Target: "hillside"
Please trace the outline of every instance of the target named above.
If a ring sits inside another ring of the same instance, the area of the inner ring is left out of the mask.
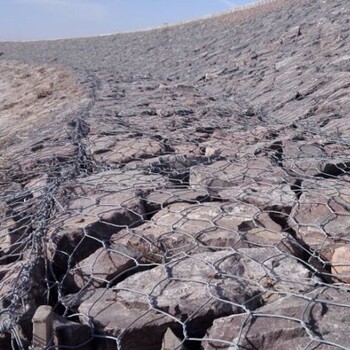
[[[347,0],[282,0],[240,11],[160,29],[90,38],[33,42],[0,42],[0,349],[40,349],[49,348],[141,350],[284,349],[350,349],[350,337],[347,324],[350,320],[350,208],[350,122],[350,9]]]

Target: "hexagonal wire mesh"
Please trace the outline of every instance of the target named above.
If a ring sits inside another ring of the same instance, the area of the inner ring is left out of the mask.
[[[112,85],[99,93],[89,115],[74,119],[57,138],[34,145],[30,152],[2,169],[0,223],[1,271],[0,294],[1,307],[0,318],[1,348],[28,349],[206,349],[348,349],[350,345],[347,329],[350,312],[349,287],[350,275],[348,231],[349,213],[349,140],[336,129],[346,127],[346,121],[336,118],[321,125],[302,120],[292,121],[300,128],[297,134],[278,136],[285,121],[271,120],[263,109],[254,108],[241,99],[232,100],[230,109],[221,108],[210,99],[206,99],[205,127],[201,119],[192,119],[193,109],[177,104],[169,106],[170,96],[186,92],[186,99],[199,100],[199,90],[180,84],[159,87],[163,92],[158,96],[149,82],[152,98],[145,93],[146,98],[163,100],[164,104],[158,111],[142,103],[118,112],[118,122],[107,109],[114,98]],[[99,132],[91,131],[89,122],[98,115]],[[164,119],[163,127],[155,133],[151,126],[160,118]],[[187,136],[186,127],[190,122],[195,133]],[[131,87],[127,98],[131,99],[138,90]],[[144,115],[151,119],[148,125],[141,125]],[[264,126],[266,121],[276,123],[277,128]],[[213,78],[205,75],[203,85]],[[133,85],[125,79],[122,87]]]

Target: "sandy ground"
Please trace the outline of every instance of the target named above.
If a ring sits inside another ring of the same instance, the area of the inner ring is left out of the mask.
[[[29,144],[33,138],[37,139],[41,133],[43,138],[50,131],[51,136],[56,130],[53,128],[47,128],[48,125],[53,126],[58,123],[62,123],[70,113],[77,109],[84,99],[84,95],[82,87],[77,84],[73,75],[67,70],[55,67],[44,66],[25,64],[20,64],[17,62],[0,62],[0,162],[10,158],[14,151],[19,150],[25,145]]]

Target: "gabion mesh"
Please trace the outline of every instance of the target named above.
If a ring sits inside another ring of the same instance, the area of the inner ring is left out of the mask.
[[[345,102],[339,101],[339,114],[330,113],[325,103],[318,115],[316,105],[332,100],[325,95],[311,97],[327,83],[310,81],[286,102],[279,102],[278,91],[270,101],[262,101],[257,93],[252,100],[225,86],[223,98],[210,92],[219,90],[222,79],[232,81],[241,68],[230,67],[192,76],[180,82],[170,79],[163,81],[149,74],[128,74],[121,71],[112,72],[102,68],[88,75],[85,82],[91,94],[89,104],[69,115],[50,138],[35,138],[29,147],[21,147],[15,158],[0,163],[0,340],[2,348],[23,349],[47,348],[74,349],[350,349],[350,341],[347,329],[350,318],[349,283],[350,279],[349,210],[349,141]],[[50,340],[42,346],[32,322],[38,309],[44,305],[51,305],[55,320],[49,322]],[[198,50],[208,63],[217,53]],[[349,77],[344,72],[341,89],[348,89]],[[253,61],[265,53],[249,52],[249,59]],[[295,40],[302,34],[294,28],[291,35]],[[159,31],[166,36],[174,29],[168,27]],[[258,68],[252,63],[245,71]],[[319,2],[303,2],[311,7]]]

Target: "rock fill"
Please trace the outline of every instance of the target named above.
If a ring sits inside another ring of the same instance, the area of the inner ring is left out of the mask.
[[[282,0],[265,2],[251,8],[184,24],[148,31],[91,38],[29,43],[0,42],[0,349],[66,348],[95,350],[304,349],[350,349],[349,318],[350,245],[349,241],[350,195],[349,113],[350,109],[349,6],[346,0]]]

